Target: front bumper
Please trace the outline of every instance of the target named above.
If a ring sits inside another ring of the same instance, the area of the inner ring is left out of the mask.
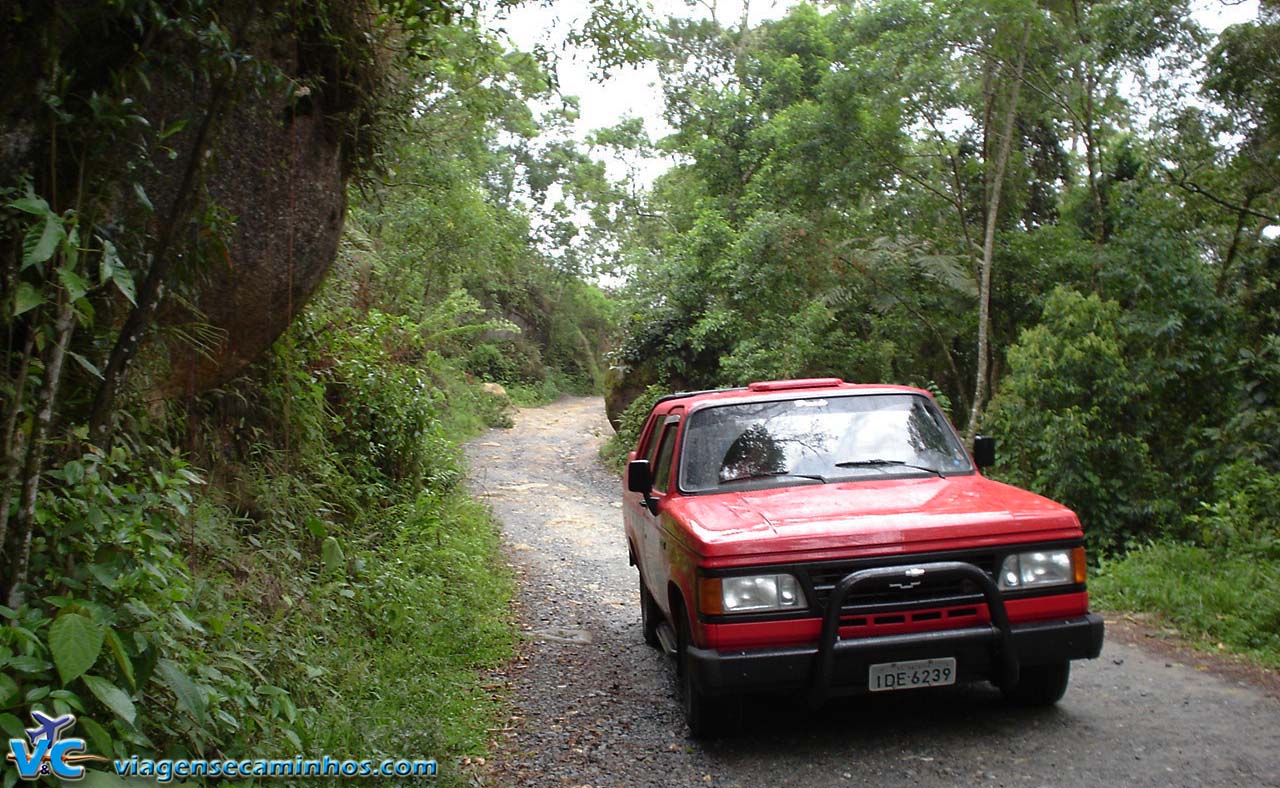
[[[820,703],[828,697],[866,692],[870,665],[882,663],[944,657],[955,657],[958,681],[990,680],[1002,686],[1016,685],[1021,666],[1050,664],[1068,660],[1095,658],[1100,654],[1104,635],[1103,619],[1094,613],[1066,619],[1016,624],[1009,623],[1000,591],[986,574],[968,563],[942,562],[915,566],[865,570],[851,574],[839,583],[829,602],[818,645],[716,651],[689,646],[690,664],[703,691],[713,695],[768,690],[807,690],[811,702]],[[907,571],[918,570],[956,574],[975,581],[983,589],[992,623],[966,628],[840,640],[837,635],[844,596],[860,584]]]

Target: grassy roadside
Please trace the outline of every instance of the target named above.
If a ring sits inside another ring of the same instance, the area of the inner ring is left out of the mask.
[[[497,559],[498,535],[487,511],[459,488],[442,495],[425,493],[411,503],[384,513],[386,540],[363,549],[351,561],[363,575],[345,589],[351,604],[335,608],[322,625],[334,638],[318,638],[310,651],[309,669],[329,678],[323,691],[309,699],[315,712],[309,745],[316,752],[437,759],[440,785],[468,785],[456,766],[463,756],[487,755],[488,731],[496,725],[496,702],[478,686],[481,671],[510,657],[514,634],[507,611],[513,583],[504,563]]]
[[[1098,607],[1109,610],[1155,614],[1185,634],[1189,643],[1195,647],[1241,654],[1269,668],[1280,669],[1280,566],[1264,558],[1179,543],[1156,543],[1134,550],[1121,559],[1106,560],[1090,575],[1090,594]]]
[[[498,702],[479,686],[484,671],[511,658],[516,634],[508,609],[514,593],[513,578],[499,554],[499,529],[486,507],[471,498],[461,481],[464,471],[461,444],[492,426],[509,425],[506,403],[453,375],[438,376],[448,405],[439,411],[441,443],[434,447],[449,470],[423,488],[409,501],[380,510],[352,541],[359,545],[348,559],[350,583],[337,591],[344,599],[319,626],[337,637],[316,640],[309,652],[309,668],[331,677],[324,691],[308,698],[314,711],[308,744],[309,751],[383,757],[432,758],[438,761],[437,785],[471,786],[470,776],[459,769],[464,757],[488,756],[489,732],[497,726]]]
[[[394,366],[375,356],[378,388],[351,394],[351,380],[365,381],[363,365],[349,378],[340,363],[328,388],[307,385],[285,389],[297,437],[292,454],[262,451],[231,476],[256,480],[210,492],[228,505],[207,506],[198,546],[197,576],[222,601],[209,605],[209,616],[231,609],[229,631],[269,694],[263,735],[245,749],[262,757],[304,756],[361,759],[435,759],[439,775],[431,781],[442,786],[470,786],[472,777],[459,769],[464,757],[485,756],[499,710],[496,700],[479,686],[485,670],[510,658],[515,636],[509,612],[513,581],[498,553],[499,530],[484,506],[471,499],[465,486],[461,442],[508,420],[506,399],[490,395],[442,362],[421,369]],[[245,500],[262,509],[255,523],[229,516]],[[425,398],[414,384],[420,374],[437,384]],[[331,779],[321,783],[349,784],[351,780]]]

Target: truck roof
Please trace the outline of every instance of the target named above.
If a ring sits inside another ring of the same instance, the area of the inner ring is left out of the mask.
[[[825,392],[860,392],[865,393],[888,392],[907,392],[932,397],[928,391],[910,386],[883,384],[862,384],[848,383],[838,377],[783,380],[757,381],[746,386],[673,393],[660,398],[654,405],[653,412],[664,413],[677,406],[683,406],[690,409],[707,402],[723,403],[764,399],[780,399],[779,395],[810,394],[821,394]]]

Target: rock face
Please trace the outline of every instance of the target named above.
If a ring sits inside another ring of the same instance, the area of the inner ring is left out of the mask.
[[[160,388],[169,395],[193,394],[224,383],[257,358],[277,339],[317,288],[335,258],[346,206],[346,173],[341,149],[318,116],[295,114],[285,119],[287,107],[284,95],[272,95],[253,105],[234,108],[222,125],[212,156],[208,181],[209,195],[218,207],[236,218],[226,241],[226,255],[203,272],[194,301],[200,314],[194,318],[212,326],[220,334],[217,344],[203,354],[186,345],[172,348],[170,374]],[[168,310],[165,319],[174,323],[192,319],[191,315]]]
[[[170,373],[157,387],[167,395],[195,394],[228,381],[263,354],[285,330],[323,280],[336,256],[346,209],[346,188],[355,148],[374,137],[367,125],[371,97],[384,89],[386,63],[380,61],[370,13],[358,3],[331,7],[324,26],[304,25],[295,18],[282,25],[270,15],[258,15],[247,46],[280,76],[235,99],[219,117],[203,176],[208,204],[232,219],[222,255],[208,255],[192,295],[196,313],[170,307],[162,319],[170,323],[198,321],[216,330],[215,346],[198,351],[187,344],[170,346]],[[162,194],[173,183],[175,170],[191,155],[189,139],[185,157],[160,168]],[[158,113],[190,112],[191,96],[186,96],[187,107],[160,106]],[[173,95],[160,102],[172,106]]]
[[[681,376],[670,374],[664,382],[651,364],[642,363],[622,373],[615,368],[610,368],[605,375],[605,398],[606,416],[616,432],[619,428],[621,419],[628,406],[650,386],[661,382],[671,391],[680,391],[690,388],[687,381]]]
[[[0,72],[8,89],[0,95],[0,186],[21,188],[26,180],[60,212],[73,206],[96,219],[97,231],[112,240],[139,287],[151,270],[164,272],[155,343],[144,343],[146,379],[135,384],[166,395],[194,394],[232,378],[270,346],[309,299],[335,259],[346,207],[346,184],[351,171],[372,159],[377,137],[375,120],[388,93],[390,49],[379,31],[378,5],[366,0],[278,7],[242,0],[215,0],[211,3],[159,5],[155,16],[139,19],[126,5],[94,3],[34,4],[0,27]],[[70,120],[58,121],[45,104],[51,60],[68,76],[60,99]],[[122,326],[131,304],[108,294],[94,303],[99,323]],[[11,259],[15,239],[0,235],[0,258]],[[99,122],[97,106],[111,118],[128,110],[128,119]],[[198,338],[199,350],[177,335]],[[87,150],[82,172],[74,165]]]

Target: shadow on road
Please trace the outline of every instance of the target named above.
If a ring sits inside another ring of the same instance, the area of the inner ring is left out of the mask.
[[[898,746],[904,737],[916,741],[963,744],[966,739],[989,742],[992,735],[1045,726],[1070,728],[1074,717],[1066,707],[1028,708],[1008,704],[997,689],[984,683],[946,689],[859,696],[832,700],[815,711],[794,697],[758,696],[744,700],[738,728],[704,744],[709,754],[729,756],[749,749],[754,756],[793,756],[800,742],[822,749],[834,742],[858,741],[872,749],[879,743]]]

